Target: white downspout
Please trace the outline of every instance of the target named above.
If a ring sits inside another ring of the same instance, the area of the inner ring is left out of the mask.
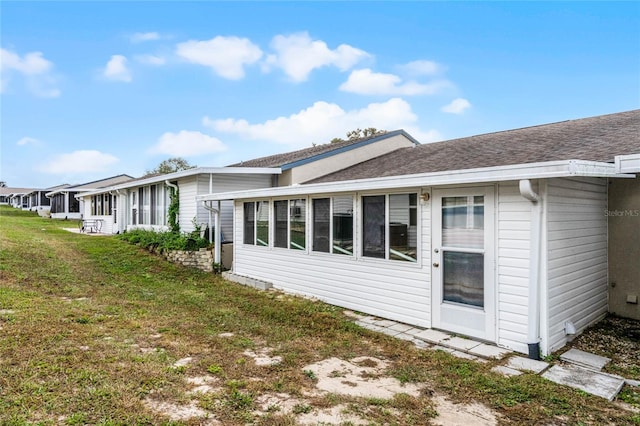
[[[212,212],[213,211],[209,210],[208,219],[209,239],[210,244],[212,241]],[[209,179],[209,194],[213,193],[213,173],[211,173]]]
[[[527,339],[529,351],[529,358],[539,360],[540,356],[540,303],[539,299],[541,283],[540,276],[540,265],[542,233],[542,199],[540,195],[534,191],[530,179],[519,180],[519,186],[520,194],[526,199],[532,203],[531,231],[530,252],[528,318],[528,326]]]
[[[203,205],[205,209],[209,211],[214,213],[214,242],[214,262],[219,264],[221,259],[221,243],[220,220],[220,204],[219,200],[217,208],[212,207],[208,205],[206,201],[203,201]],[[210,229],[210,243],[211,241],[211,227]]]

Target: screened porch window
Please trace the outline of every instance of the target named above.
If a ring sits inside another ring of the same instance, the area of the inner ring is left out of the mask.
[[[243,243],[252,245],[265,246],[269,245],[269,201],[259,201],[257,202],[247,202],[243,204],[244,213],[243,228],[244,230]]]
[[[362,196],[362,256],[367,257],[414,262],[417,262],[417,193],[398,194],[371,196]]]
[[[274,220],[275,224],[274,247],[287,248],[298,250],[305,250],[306,246],[306,200],[302,199],[296,199],[292,200],[280,200],[274,201]]]
[[[313,208],[313,251],[347,255],[353,255],[353,196],[335,196],[337,197],[316,199],[312,200]]]
[[[244,227],[243,244],[255,244],[255,202],[247,202],[243,204],[244,210],[244,217],[243,221]]]
[[[72,213],[79,213],[80,211],[80,204],[79,200],[75,197],[78,193],[79,192],[69,192],[68,194],[69,206],[69,212]]]

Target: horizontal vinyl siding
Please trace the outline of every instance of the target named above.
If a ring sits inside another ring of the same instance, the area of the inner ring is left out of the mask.
[[[579,332],[606,314],[607,310],[607,219],[604,212],[607,207],[607,180],[595,178],[551,179],[547,186],[547,272],[549,353],[561,347],[567,342],[564,330],[566,321],[572,321]]]
[[[497,262],[497,287],[498,301],[497,305],[498,345],[520,352],[527,353],[528,302],[530,262],[531,203],[522,197],[519,191],[518,182],[506,182],[498,185],[498,205],[497,209],[498,221]]]
[[[179,218],[178,222],[180,227],[181,232],[190,232],[194,230],[193,221],[197,216],[196,195],[198,195],[198,180],[196,175],[178,180],[179,192],[179,201],[180,205],[179,210]]]
[[[192,220],[196,217],[196,222],[201,225],[203,230],[209,226],[209,211],[200,203],[196,203],[196,196],[212,193],[221,193],[242,190],[259,189],[271,186],[272,175],[250,174],[213,174],[213,180],[209,174],[200,174],[180,181],[180,227],[183,232],[190,232],[194,229]],[[221,225],[223,236],[223,241],[232,241],[233,229],[233,201],[221,201]],[[211,218],[211,225],[213,228],[214,217],[212,213]]]
[[[421,264],[408,263],[393,261],[362,259],[334,254],[310,253],[295,250],[250,246],[239,244],[234,244],[234,272],[271,282],[275,287],[288,292],[314,297],[331,304],[418,326],[431,327],[430,298],[430,224],[429,203],[424,203],[421,216],[422,236]],[[235,211],[236,220],[242,223],[243,215],[242,202],[237,202]],[[236,226],[236,241],[242,241],[242,226]],[[355,241],[359,241],[361,234],[360,226],[355,226]]]

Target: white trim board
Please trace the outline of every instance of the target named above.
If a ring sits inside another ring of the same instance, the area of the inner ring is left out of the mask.
[[[617,171],[614,164],[579,160],[564,160],[559,161],[501,166],[474,169],[456,170],[418,174],[313,184],[308,184],[243,191],[201,195],[197,197],[197,201],[212,201],[298,195],[306,195],[331,192],[346,192],[367,190],[430,186],[508,181],[513,180],[579,176],[590,177],[605,177],[634,178],[633,174],[622,174]]]

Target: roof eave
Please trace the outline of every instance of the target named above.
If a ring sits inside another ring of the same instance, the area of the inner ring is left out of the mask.
[[[129,181],[123,183],[89,191],[84,191],[79,195],[80,197],[89,196],[120,190],[139,187],[151,184],[174,180],[186,177],[202,174],[282,174],[281,168],[261,168],[239,167],[198,167],[177,172],[155,176],[144,179]]]
[[[418,174],[313,184],[299,185],[222,193],[201,195],[196,197],[198,201],[213,201],[299,195],[308,195],[324,193],[345,192],[385,189],[412,188],[426,186],[495,182],[526,179],[542,179],[546,178],[580,176],[591,177],[609,177],[632,178],[636,176],[629,174],[622,174],[617,172],[614,164],[579,160],[564,160],[550,162],[534,163],[471,169],[455,170]]]

